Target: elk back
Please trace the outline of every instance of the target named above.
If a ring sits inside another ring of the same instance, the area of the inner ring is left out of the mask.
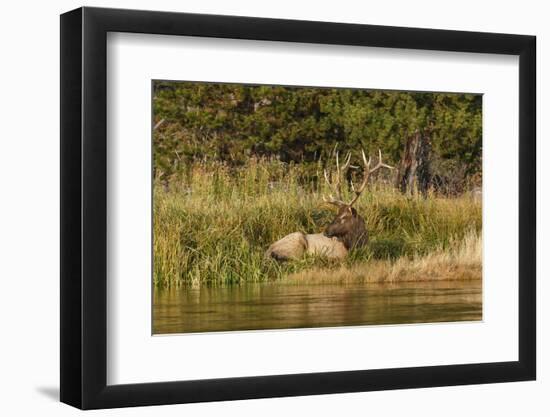
[[[307,249],[308,244],[304,234],[300,232],[296,232],[288,235],[273,243],[266,251],[265,255],[266,259],[271,257],[279,261],[302,258]]]
[[[306,254],[326,257],[330,259],[341,259],[345,258],[348,252],[344,244],[337,239],[328,237],[322,233],[314,234],[305,234],[300,232],[296,232],[288,235],[277,241],[270,246],[264,255],[268,258],[273,258],[277,260],[282,261],[301,258]]]
[[[307,249],[308,254],[326,257],[330,259],[342,259],[346,257],[348,253],[348,251],[343,243],[336,238],[332,238],[325,236],[323,233],[313,234],[304,235],[308,244]]]

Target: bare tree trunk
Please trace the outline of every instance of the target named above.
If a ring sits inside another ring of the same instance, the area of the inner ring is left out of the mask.
[[[419,192],[426,196],[431,180],[430,153],[431,155],[431,139],[428,130],[421,132],[417,129],[407,140],[402,158],[399,164],[395,186],[403,193],[412,195],[416,192]]]

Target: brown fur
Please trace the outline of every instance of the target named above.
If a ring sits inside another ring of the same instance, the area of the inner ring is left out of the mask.
[[[357,212],[354,208],[348,206],[344,206],[340,208],[336,217],[324,232],[325,236],[333,238],[334,237],[341,241],[348,250],[364,246],[368,243],[368,234],[366,229],[364,220]]]

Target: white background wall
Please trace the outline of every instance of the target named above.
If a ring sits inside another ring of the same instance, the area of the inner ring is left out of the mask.
[[[59,220],[59,14],[82,5],[76,1],[62,0],[55,3],[14,1],[3,4],[1,17],[0,114],[0,181],[2,192],[0,207],[0,273],[3,291],[0,312],[2,342],[0,349],[0,408],[3,415],[19,415],[35,413],[50,415],[75,415],[77,410],[58,403]],[[211,416],[223,414],[229,416],[298,414],[335,415],[380,415],[464,416],[469,415],[518,415],[541,416],[549,414],[550,368],[548,359],[550,328],[546,322],[550,309],[543,301],[550,296],[548,252],[550,248],[550,220],[540,213],[550,210],[550,164],[540,163],[550,156],[550,146],[541,139],[549,133],[549,124],[542,117],[550,96],[550,87],[543,74],[550,59],[548,14],[542,1],[480,1],[463,0],[455,2],[429,1],[379,1],[375,2],[282,0],[267,2],[240,0],[204,0],[192,2],[158,0],[88,1],[85,5],[206,13],[242,15],[434,28],[533,34],[538,36],[538,153],[539,261],[538,310],[539,352],[538,381],[534,382],[276,399],[99,411],[99,415],[188,415]]]

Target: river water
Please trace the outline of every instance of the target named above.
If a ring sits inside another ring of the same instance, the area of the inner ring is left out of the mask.
[[[218,287],[183,288],[175,290],[155,290],[153,308],[153,334],[272,329],[388,324],[442,322],[457,321],[474,321],[482,319],[482,300],[481,281],[446,281],[438,282],[387,284],[293,284],[274,283],[252,284]]]

